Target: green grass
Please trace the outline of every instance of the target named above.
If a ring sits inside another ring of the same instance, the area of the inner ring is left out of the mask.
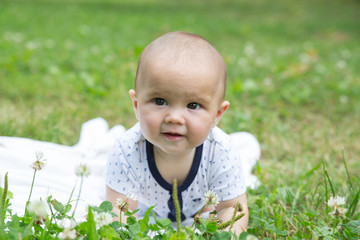
[[[0,135],[24,137],[70,145],[77,143],[81,123],[95,117],[104,117],[111,125],[122,124],[129,128],[136,121],[127,91],[132,87],[138,58],[143,48],[156,37],[169,31],[182,30],[197,33],[207,38],[218,48],[227,62],[228,72],[227,98],[231,103],[230,109],[224,116],[220,125],[226,132],[249,131],[256,135],[262,144],[262,157],[256,173],[263,181],[262,188],[249,193],[249,202],[254,212],[261,210],[264,220],[277,222],[279,229],[287,229],[291,236],[304,227],[299,219],[305,218],[315,226],[330,225],[325,202],[332,193],[321,163],[324,162],[335,193],[347,197],[349,204],[359,186],[360,152],[360,2],[355,0],[301,1],[230,0],[224,1],[207,0],[193,1],[138,0],[130,1],[102,0],[64,0],[32,1],[7,0],[0,2]],[[265,237],[272,230],[266,229],[253,217],[251,225]],[[351,215],[353,219],[358,219],[359,203],[355,214]],[[346,169],[342,159],[346,160],[349,178]],[[308,212],[315,211],[315,217]]]

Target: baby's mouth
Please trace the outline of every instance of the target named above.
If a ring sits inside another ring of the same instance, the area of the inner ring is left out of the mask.
[[[169,140],[172,141],[176,141],[181,139],[185,136],[184,135],[177,133],[167,132],[163,132],[165,133],[161,133]]]

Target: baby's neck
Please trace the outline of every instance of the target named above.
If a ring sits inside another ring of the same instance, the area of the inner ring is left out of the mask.
[[[180,154],[168,154],[160,151],[154,147],[154,155],[156,166],[158,170],[161,175],[168,183],[172,184],[175,177],[179,186],[183,183],[188,175],[192,165],[196,149],[195,148],[187,152],[184,152]]]

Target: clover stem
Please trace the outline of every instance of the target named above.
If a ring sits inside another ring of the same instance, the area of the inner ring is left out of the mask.
[[[25,206],[25,210],[24,217],[26,216],[27,211],[27,207],[31,198],[32,193],[35,180],[35,176],[36,176],[37,169],[34,169],[33,178],[32,177],[32,182],[29,195],[28,199]]]
[[[78,178],[79,177],[77,177],[73,188],[71,193],[69,197],[69,199],[67,203],[68,205],[70,203],[74,192],[77,184]]]
[[[223,230],[231,224],[232,220],[230,220],[222,224],[218,225],[218,230],[221,230],[219,231]],[[235,222],[241,218],[246,214],[244,213],[242,213],[237,216],[235,218],[234,222]]]
[[[80,199],[82,188],[83,182],[83,178],[85,177],[81,176],[81,178],[80,187],[78,195],[74,209],[72,216],[73,217],[74,217],[77,206]]]

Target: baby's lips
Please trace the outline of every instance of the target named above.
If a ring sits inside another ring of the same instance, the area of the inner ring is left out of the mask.
[[[166,138],[172,141],[174,141],[179,140],[183,138],[183,135],[176,133],[168,132],[164,132],[166,133],[162,133]]]

